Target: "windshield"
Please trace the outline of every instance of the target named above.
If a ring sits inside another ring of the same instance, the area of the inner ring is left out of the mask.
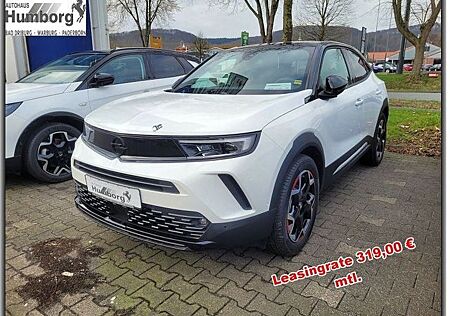
[[[40,68],[18,81],[21,83],[40,83],[51,84],[70,83],[76,80],[93,65],[106,56],[106,54],[90,53],[88,54],[82,54],[68,55],[52,62]]]
[[[173,91],[179,93],[210,94],[276,94],[297,92],[305,89],[306,77],[314,47],[310,46],[274,46],[263,48],[259,47],[239,49],[222,52],[217,54],[183,80]]]

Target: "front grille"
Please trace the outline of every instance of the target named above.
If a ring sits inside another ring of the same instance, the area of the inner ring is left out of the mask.
[[[142,209],[138,209],[125,207],[101,198],[89,192],[86,186],[76,182],[76,189],[79,200],[79,202],[98,217],[112,221],[133,231],[145,235],[152,236],[165,237],[182,241],[195,241],[201,238],[210,224],[208,220],[199,213],[165,208],[144,204],[142,204]]]
[[[179,192],[178,190],[172,182],[147,178],[124,174],[113,171],[107,170],[97,167],[75,160],[73,165],[78,169],[90,175],[109,180],[113,182],[122,184],[126,186],[132,186],[154,191],[178,194]]]
[[[177,141],[169,137],[160,137],[124,134],[115,133],[90,126],[86,124],[83,133],[83,138],[88,144],[97,148],[101,151],[113,156],[124,156],[167,159],[187,158],[177,142]]]

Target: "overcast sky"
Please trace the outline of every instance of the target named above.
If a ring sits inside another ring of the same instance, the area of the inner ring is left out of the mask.
[[[173,20],[164,24],[158,26],[165,28],[174,28],[190,32],[194,34],[201,32],[207,37],[239,37],[241,32],[245,30],[249,32],[251,36],[259,35],[259,30],[257,21],[250,11],[243,6],[243,9],[232,12],[232,10],[225,10],[219,6],[209,7],[209,0],[180,0],[181,10],[174,15]],[[367,27],[369,31],[375,31],[377,22],[377,8],[378,0],[355,0],[353,17],[349,25],[356,28]],[[388,28],[389,24],[390,15],[388,10],[382,9],[380,15],[378,29],[383,29]],[[282,0],[281,0],[274,29],[278,30],[282,29]],[[294,8],[294,22],[296,19],[300,6],[297,1]],[[126,28],[119,30],[126,31],[136,28],[130,23]],[[392,27],[395,27],[395,21],[392,20]]]

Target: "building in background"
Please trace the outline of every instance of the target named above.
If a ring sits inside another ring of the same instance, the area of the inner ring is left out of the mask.
[[[398,52],[396,51],[388,51],[386,52],[369,52],[367,55],[367,60],[372,63],[379,63],[384,62],[387,60],[388,56],[390,56]]]
[[[368,61],[372,63],[378,63],[386,61],[394,63],[396,65],[399,59],[399,51],[392,52],[368,52]],[[424,54],[424,64],[441,64],[441,47],[428,43],[426,45],[426,50]],[[415,46],[411,46],[405,49],[405,53],[404,64],[413,64],[415,55]]]
[[[187,45],[186,46],[184,42],[180,42],[180,43],[175,49],[175,50],[180,52],[187,53],[189,49]]]
[[[426,43],[426,49],[424,55],[424,59],[423,64],[436,64],[441,63],[441,47],[439,47],[429,43]],[[411,46],[405,49],[405,53],[404,64],[413,64],[414,59],[415,55],[415,46]],[[397,65],[399,58],[399,51],[394,54],[388,56],[388,60]]]
[[[70,53],[89,50],[104,50],[110,48],[108,31],[107,26],[106,0],[88,0],[87,5],[86,36],[30,36],[26,37],[20,36],[5,36],[5,46],[6,82],[14,82],[21,78],[30,72],[51,61],[61,57]]]
[[[426,45],[423,61],[424,64],[441,64],[441,53],[442,49],[438,46],[428,43]],[[414,57],[416,53],[416,48],[413,45],[405,49],[405,64],[414,64]],[[399,57],[400,51],[396,51],[388,55],[386,60],[393,63],[393,64],[397,65]],[[376,53],[379,54],[380,52]]]

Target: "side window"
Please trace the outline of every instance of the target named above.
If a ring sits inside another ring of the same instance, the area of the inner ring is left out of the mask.
[[[360,81],[366,77],[370,71],[370,70],[367,65],[363,58],[352,52],[348,50],[344,50],[346,51],[347,61],[352,74],[352,78],[354,82],[356,82]]]
[[[185,74],[185,70],[174,56],[167,55],[161,54],[152,54],[150,60],[152,74],[153,73],[157,79],[164,78],[180,76]]]
[[[99,68],[96,72],[99,73],[107,73],[113,75],[115,79],[113,84],[120,84],[134,82],[144,80],[146,79],[146,72],[144,59],[142,55],[138,54],[128,55],[121,56],[114,58]]]
[[[186,74],[192,70],[194,68],[192,64],[188,62],[185,58],[179,57],[178,59],[181,63],[183,66],[185,70],[185,72]]]
[[[327,49],[324,54],[321,67],[319,81],[320,79],[320,87],[325,87],[326,78],[331,75],[338,75],[349,80],[350,76],[345,62],[344,57],[340,49]]]

